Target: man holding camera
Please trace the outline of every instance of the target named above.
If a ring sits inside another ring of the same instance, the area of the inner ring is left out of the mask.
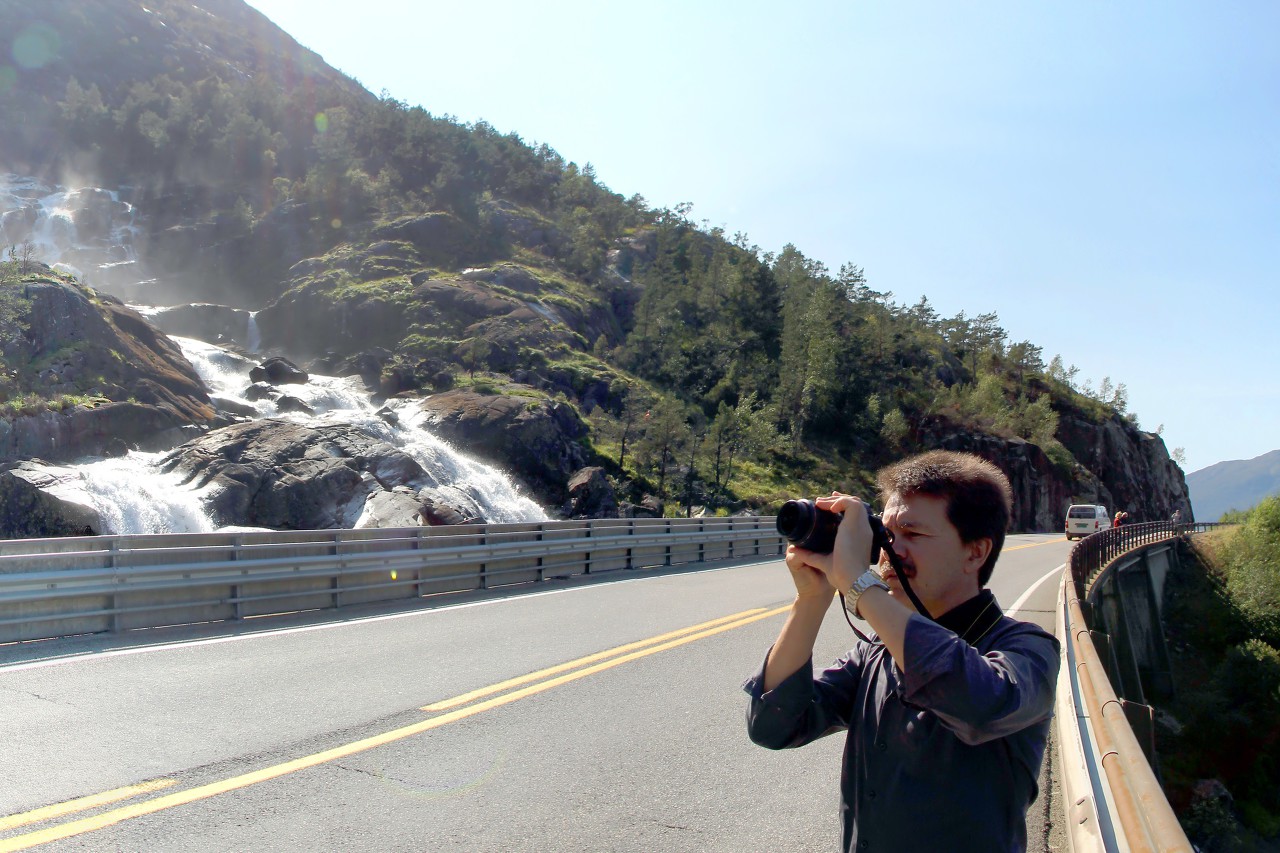
[[[754,742],[775,749],[799,747],[838,730],[847,730],[841,776],[843,851],[1025,851],[1025,813],[1035,796],[1053,705],[1059,657],[1057,640],[1037,626],[1005,617],[986,585],[1003,544],[1012,506],[1009,480],[994,465],[969,454],[935,451],[896,463],[880,473],[878,483],[885,506],[882,519],[909,585],[933,619],[917,614],[897,574],[882,558],[880,572],[867,569],[873,541],[866,507],[856,498],[839,494],[817,500],[818,508],[842,514],[830,554],[789,546],[786,559],[797,593],[789,616],[760,671],[743,685],[751,697],[747,731]],[[812,654],[819,628],[836,592],[841,592],[846,610],[868,622],[875,633],[822,673],[813,676]]]

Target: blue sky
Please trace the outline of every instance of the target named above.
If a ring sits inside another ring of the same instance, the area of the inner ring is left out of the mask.
[[[997,312],[1012,341],[1027,339],[1080,368],[1080,378],[1125,384],[1140,424],[1185,451],[1187,473],[1223,460],[1251,458],[1280,447],[1280,379],[1275,368],[1280,224],[1280,5],[1269,0],[1044,4],[995,0],[983,2],[680,2],[619,3],[380,0],[248,0],[298,40],[374,92],[469,122],[480,120],[596,168],[598,179],[622,195],[642,194],[654,207],[693,202],[692,217],[775,252],[788,242],[836,271],[844,261],[864,267],[870,284],[908,305],[925,295],[941,314]]]

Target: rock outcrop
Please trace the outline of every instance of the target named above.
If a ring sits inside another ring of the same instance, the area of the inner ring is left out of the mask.
[[[529,486],[544,504],[559,506],[567,500],[567,479],[585,465],[585,452],[580,441],[587,436],[587,426],[570,405],[542,398],[483,394],[459,389],[428,397],[419,404],[428,415],[433,431],[456,446],[510,472]]]
[[[176,345],[136,312],[119,301],[49,272],[32,279],[4,286],[4,312],[0,319],[0,351],[7,373],[6,394],[33,393],[47,402],[42,408],[0,419],[0,462],[38,456],[56,461],[103,453],[116,442],[154,449],[171,446],[209,424],[216,414],[203,383]],[[69,406],[57,405],[59,400],[77,401],[93,397],[93,402]]]
[[[1120,510],[1129,511],[1131,523],[1165,520],[1176,510],[1180,510],[1182,519],[1192,520],[1193,513],[1184,473],[1170,457],[1162,439],[1156,434],[1142,431],[1120,416],[1114,415],[1097,424],[1075,410],[1062,409],[1056,436],[1078,461],[1097,476],[1100,498],[1095,502],[1105,504],[1111,513]],[[1086,491],[1081,497],[1090,498]]]
[[[1014,503],[1011,529],[1019,531],[1061,532],[1066,510],[1073,503],[1101,503],[1111,512],[1126,509],[1134,522],[1166,520],[1176,508],[1189,518],[1190,508],[1182,472],[1169,457],[1162,440],[1154,434],[1142,432],[1118,416],[1097,425],[1078,415],[1062,415],[1056,436],[1075,457],[1078,464],[1067,468],[1052,461],[1040,447],[1022,439],[972,432],[936,416],[925,419],[919,430],[922,449],[944,449],[973,453],[996,464],[1010,478]]]
[[[0,538],[37,538],[99,534],[104,532],[101,518],[95,509],[61,492],[56,477],[36,462],[24,461],[0,467]]]
[[[313,427],[274,419],[267,419],[220,428],[171,451],[162,464],[162,470],[177,474],[182,481],[206,490],[206,507],[217,526],[247,526],[280,529],[315,529],[363,526],[407,526],[430,521],[423,505],[440,506],[443,502],[429,474],[409,454],[350,425],[328,424]],[[467,507],[455,510],[461,518],[469,517]]]

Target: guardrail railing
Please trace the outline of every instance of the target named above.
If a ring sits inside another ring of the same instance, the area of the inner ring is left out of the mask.
[[[422,528],[133,535],[0,541],[0,642],[221,620],[409,598],[614,570],[641,569],[781,553],[783,543],[771,516],[692,519],[613,519],[517,524],[464,525]]]
[[[1128,525],[1094,534],[1081,541],[1070,554],[1070,577],[1063,581],[1061,614],[1070,648],[1063,652],[1074,667],[1071,679],[1078,689],[1084,737],[1092,736],[1091,760],[1104,778],[1095,778],[1095,784],[1106,787],[1097,793],[1096,804],[1107,812],[1103,836],[1114,842],[1117,835],[1122,846],[1104,843],[1104,849],[1125,849],[1136,851],[1193,851],[1128,720],[1123,702],[1117,695],[1091,635],[1087,613],[1093,611],[1089,596],[1104,582],[1109,571],[1126,555],[1193,533],[1203,532],[1218,526],[1213,524],[1159,522]]]

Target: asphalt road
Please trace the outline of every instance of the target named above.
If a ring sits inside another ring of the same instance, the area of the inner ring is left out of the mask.
[[[777,561],[663,574],[615,573],[600,581],[560,581],[399,612],[319,613],[265,620],[0,647],[0,816],[0,850],[295,851],[827,851],[838,842],[837,793],[841,737],[832,737],[798,751],[773,752],[753,746],[745,737],[743,681],[761,662],[793,594],[786,568]],[[1058,574],[1070,547],[1061,535],[1011,536],[990,585],[1004,608],[1052,629]],[[820,636],[816,662],[832,661],[851,645],[852,633],[834,608]],[[1028,817],[1033,849],[1058,849],[1042,815],[1053,803],[1046,794]]]

